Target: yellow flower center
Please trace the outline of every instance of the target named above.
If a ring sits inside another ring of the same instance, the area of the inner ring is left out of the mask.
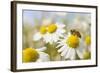
[[[47,26],[41,26],[40,28],[40,32],[41,34],[45,34],[47,32],[46,27]]]
[[[52,33],[56,31],[57,30],[57,26],[54,24],[50,24],[52,25],[48,25],[47,30],[49,33]]]
[[[22,57],[22,61],[25,62],[34,62],[39,58],[39,54],[38,53],[35,49],[31,48],[27,48],[22,51],[23,52]]]
[[[41,26],[40,28],[40,32],[41,34],[45,34],[47,32],[52,33],[56,31],[57,30],[57,26],[55,24],[51,24],[47,26]]]
[[[78,36],[72,35],[69,37],[68,38],[66,42],[69,47],[73,48],[77,48],[79,45],[79,40]]]
[[[90,59],[91,57],[91,53],[89,51],[85,51],[83,54],[83,58],[86,59]]]
[[[90,45],[91,43],[91,37],[90,36],[86,36],[85,41],[86,45]]]

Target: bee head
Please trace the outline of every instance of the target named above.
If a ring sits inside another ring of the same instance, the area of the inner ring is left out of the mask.
[[[80,39],[81,37],[81,36],[80,32],[74,29],[70,30],[70,32],[72,33],[70,34],[78,36]]]

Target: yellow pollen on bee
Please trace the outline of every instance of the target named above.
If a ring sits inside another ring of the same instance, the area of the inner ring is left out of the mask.
[[[22,61],[25,62],[35,62],[39,57],[39,55],[37,51],[35,50],[37,49],[31,48],[27,48],[23,50],[22,53],[23,53],[22,56]]]
[[[47,31],[50,33],[52,33],[56,31],[57,30],[57,26],[54,24],[50,24],[49,26],[48,24]]]
[[[71,37],[70,35],[66,41],[66,43],[69,47],[73,48],[77,48],[79,45],[79,37],[74,35],[71,35]]]

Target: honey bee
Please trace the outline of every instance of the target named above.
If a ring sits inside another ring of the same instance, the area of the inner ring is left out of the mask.
[[[70,34],[78,36],[80,39],[81,37],[81,36],[80,32],[74,29],[69,31],[72,33]]]

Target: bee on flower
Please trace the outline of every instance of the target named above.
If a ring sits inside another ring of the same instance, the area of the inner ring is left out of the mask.
[[[26,63],[29,62],[43,62],[51,60],[49,59],[49,55],[43,52],[46,48],[44,47],[36,49],[32,48],[25,48],[22,52],[22,61]]]
[[[70,33],[69,31],[67,36],[64,36],[64,39],[61,39],[58,43],[57,49],[58,48],[59,48],[58,51],[61,55],[62,57],[63,55],[64,59],[67,59],[74,60],[78,57],[77,56],[81,59],[83,59],[83,55],[84,43],[80,32],[75,29],[71,29],[73,30],[70,30]]]
[[[37,40],[43,39],[43,41],[45,41],[47,43],[53,44],[53,43],[58,41],[60,37],[62,37],[65,32],[65,28],[64,30],[65,25],[63,24],[55,23],[51,23],[53,24],[44,25],[40,26],[39,32],[37,32],[37,33],[33,35],[33,40],[35,41],[39,41]]]

